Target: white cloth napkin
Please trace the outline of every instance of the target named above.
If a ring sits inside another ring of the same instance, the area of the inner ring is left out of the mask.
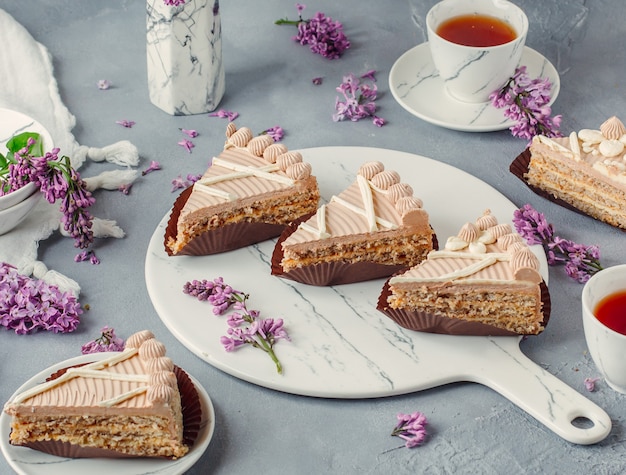
[[[77,171],[86,160],[106,161],[122,166],[122,170],[109,171],[92,178],[83,177],[90,189],[100,188],[115,189],[121,184],[133,182],[139,172],[131,167],[138,164],[139,158],[137,148],[126,140],[101,149],[79,145],[72,134],[76,121],[61,99],[55,78],[50,54],[44,46],[34,40],[27,30],[5,11],[0,8],[0,98],[0,107],[21,112],[39,121],[51,134],[55,146],[60,148],[60,156],[66,155],[70,157],[73,166]],[[79,294],[80,284],[54,270],[49,270],[43,262],[36,260],[39,242],[48,238],[56,231],[62,231],[60,224],[61,215],[58,203],[50,204],[43,199],[19,226],[0,238],[0,262],[7,262],[17,267],[20,273],[42,279],[63,289]],[[94,218],[94,236],[99,237],[124,237],[124,231],[117,226],[115,221]]]

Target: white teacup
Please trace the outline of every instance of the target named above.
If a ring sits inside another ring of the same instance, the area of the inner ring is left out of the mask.
[[[487,102],[491,93],[501,88],[513,74],[520,61],[523,52],[528,30],[528,19],[524,12],[511,2],[504,0],[444,0],[432,7],[426,17],[427,34],[433,62],[449,93],[456,100],[472,103]],[[500,45],[481,47],[460,45],[447,40],[438,35],[437,31],[441,23],[452,18],[471,14],[489,16],[503,21],[513,28],[517,36],[511,41]]]
[[[619,392],[626,394],[626,336],[606,326],[593,315],[598,304],[604,297],[626,289],[626,265],[619,265],[604,269],[591,277],[584,287],[582,294],[582,310],[583,324],[585,337],[590,354],[596,366],[610,387]]]

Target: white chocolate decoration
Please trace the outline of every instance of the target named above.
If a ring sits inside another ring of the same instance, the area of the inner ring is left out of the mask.
[[[621,155],[624,150],[624,144],[618,140],[614,139],[609,139],[601,142],[598,147],[598,151],[604,156],[609,158],[614,157]]]

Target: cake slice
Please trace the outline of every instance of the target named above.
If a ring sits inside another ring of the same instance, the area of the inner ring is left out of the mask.
[[[412,188],[407,183],[401,183],[398,172],[386,170],[381,162],[367,162],[360,167],[355,181],[347,188],[319,208],[316,213],[302,222],[285,230],[276,244],[272,260],[272,274],[303,283],[322,286],[351,283],[389,276],[401,269],[406,269],[423,260],[436,245],[436,237],[429,223],[428,213],[423,209],[421,200],[414,197]]]
[[[184,456],[189,450],[183,439],[183,410],[181,400],[181,387],[186,403],[200,407],[197,392],[190,394],[188,376],[167,358],[165,346],[147,330],[133,335],[127,340],[125,350],[88,364],[68,368],[58,372],[46,381],[19,394],[5,404],[4,411],[12,417],[10,439],[12,445],[29,447],[49,453],[71,457],[164,457],[173,459]]]
[[[213,254],[240,248],[278,236],[288,224],[317,210],[319,196],[318,184],[309,164],[303,161],[302,155],[296,151],[289,151],[284,145],[275,143],[269,135],[254,136],[248,127],[238,129],[232,121],[227,127],[225,149],[212,160],[212,164],[198,181],[181,193],[173,207],[165,234],[165,250],[170,255],[202,255]]]
[[[559,203],[575,209],[596,219],[626,230],[626,129],[621,121],[615,116],[602,123],[599,130],[585,129],[571,133],[569,137],[551,138],[536,135],[527,151],[516,159],[511,166],[511,171],[524,181],[537,193]]]
[[[426,260],[407,271],[391,277],[385,284],[379,299],[377,308],[402,326],[414,330],[436,333],[464,335],[534,335],[543,331],[548,320],[550,305],[548,290],[539,272],[539,260],[509,224],[498,224],[497,219],[487,210],[484,215],[473,222],[465,223],[457,236],[449,237],[443,250],[431,252]]]

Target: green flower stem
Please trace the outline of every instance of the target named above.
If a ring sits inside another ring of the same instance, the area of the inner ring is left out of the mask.
[[[265,339],[261,338],[259,338],[259,342],[263,350],[267,352],[270,357],[274,362],[276,366],[277,371],[280,375],[283,372],[281,363],[280,362],[274,352],[272,347]]]
[[[276,26],[277,25],[291,25],[296,26],[301,23],[306,21],[300,18],[301,19],[295,20],[290,20],[286,18],[283,19],[280,19],[275,21]]]

